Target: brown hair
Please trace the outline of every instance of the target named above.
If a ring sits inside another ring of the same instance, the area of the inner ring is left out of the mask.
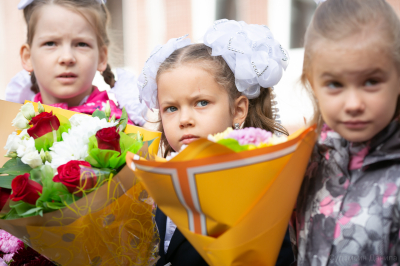
[[[96,33],[98,46],[101,47],[106,46],[108,47],[110,43],[107,30],[110,18],[108,10],[104,4],[99,4],[99,2],[95,0],[35,0],[24,9],[24,17],[27,24],[27,44],[31,47],[39,14],[40,8],[46,5],[58,5],[69,9],[82,15],[92,26]],[[115,77],[111,70],[110,66],[108,63],[106,68],[102,74],[104,79],[107,84],[113,87],[115,83]],[[32,85],[31,89],[33,92],[38,93],[39,89],[34,73],[32,71],[31,76]]]
[[[162,73],[178,67],[184,64],[193,64],[204,69],[214,76],[216,82],[228,92],[231,109],[232,114],[233,112],[233,104],[236,99],[242,95],[237,89],[235,83],[235,76],[222,56],[211,56],[212,51],[211,48],[203,44],[193,44],[177,50],[172,53],[160,66],[157,73],[157,80]],[[272,105],[273,105],[272,100],[275,97],[272,92],[271,88],[261,88],[261,93],[259,97],[249,100],[249,107],[248,114],[244,123],[244,127],[252,127],[261,128],[273,132],[279,132],[288,135],[287,131],[285,128],[275,121]],[[161,122],[158,130],[162,132],[161,143],[164,148],[164,157],[168,155],[173,150],[167,140],[164,132],[162,123]]]
[[[317,106],[315,97],[313,93],[309,79],[311,76],[313,55],[316,49],[316,45],[319,40],[338,41],[355,34],[360,33],[367,29],[375,28],[374,34],[379,33],[380,37],[375,37],[383,39],[382,43],[388,45],[392,53],[396,65],[400,70],[400,21],[393,9],[385,0],[329,0],[319,5],[310,24],[307,29],[305,37],[305,50],[303,68],[301,79],[302,83],[314,100],[314,105],[315,113],[313,122],[321,126],[323,121]],[[399,115],[400,107],[398,100],[395,116]]]

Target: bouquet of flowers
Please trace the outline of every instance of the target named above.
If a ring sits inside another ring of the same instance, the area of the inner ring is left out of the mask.
[[[172,154],[172,159],[152,161],[144,160],[133,154],[128,154],[127,163],[142,182],[160,208],[178,227],[209,265],[275,265],[304,174],[316,137],[315,126],[299,131],[288,137],[278,137],[264,130],[252,128],[237,130],[228,129],[224,132],[191,143],[177,154]]]
[[[12,124],[17,130],[9,134],[5,147],[9,159],[0,170],[0,185],[2,189],[0,221],[0,227],[22,240],[26,244],[56,263],[63,265],[148,265],[155,261],[158,236],[155,229],[153,203],[141,183],[133,177],[125,166],[125,156],[129,152],[147,157],[157,151],[160,133],[148,131],[144,129],[127,125],[127,115],[124,109],[120,120],[110,117],[110,109],[106,107],[105,111],[95,111],[92,116],[80,114],[65,110],[28,102],[24,104]]]

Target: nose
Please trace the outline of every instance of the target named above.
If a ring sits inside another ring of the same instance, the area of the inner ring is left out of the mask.
[[[345,103],[345,112],[351,116],[355,116],[359,115],[363,113],[365,109],[365,103],[362,96],[362,92],[360,90],[354,89],[350,89],[346,96]]]
[[[195,125],[195,121],[194,120],[193,115],[190,111],[186,109],[182,109],[181,111],[180,120],[180,125],[179,125],[181,129],[183,129],[189,127],[193,127]]]
[[[73,65],[76,63],[76,59],[72,50],[71,47],[64,47],[62,50],[62,52],[59,58],[59,63],[62,65],[68,66]]]

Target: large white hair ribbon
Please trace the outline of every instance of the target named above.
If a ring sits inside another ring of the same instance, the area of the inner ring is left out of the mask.
[[[233,20],[224,19],[216,21],[212,27],[207,32],[204,37],[204,43],[212,49],[212,56],[222,56],[233,72],[235,76],[235,81],[237,89],[250,99],[257,98],[260,94],[260,87],[266,88],[275,86],[280,81],[284,69],[288,67],[289,57],[287,51],[274,39],[272,34],[268,27],[263,25],[249,25],[242,21],[238,22]]]

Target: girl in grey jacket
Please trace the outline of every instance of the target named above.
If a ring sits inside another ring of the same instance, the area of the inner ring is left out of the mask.
[[[292,222],[292,238],[298,265],[398,265],[400,253],[399,237],[400,229],[400,127],[398,119],[399,114],[400,74],[400,21],[390,5],[385,0],[328,0],[320,4],[307,31],[305,41],[305,55],[302,80],[312,91],[318,108],[316,119],[324,122],[319,141],[316,145],[301,189]]]

